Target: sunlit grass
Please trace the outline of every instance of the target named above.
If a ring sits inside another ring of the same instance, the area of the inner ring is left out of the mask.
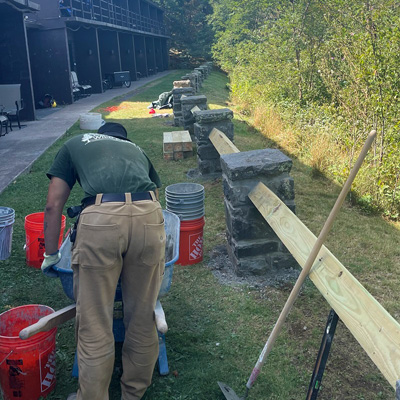
[[[208,268],[210,253],[217,246],[225,243],[225,220],[221,179],[209,180],[194,180],[205,186],[205,193],[204,262],[188,266],[175,265],[171,290],[162,300],[169,327],[166,337],[168,361],[171,373],[164,378],[154,373],[153,382],[143,399],[150,400],[203,400],[224,399],[217,385],[218,380],[226,381],[239,395],[243,395],[246,382],[268,336],[289,294],[291,285],[256,289],[251,287],[233,287],[219,283]],[[375,216],[364,215],[357,209],[346,204],[341,211],[326,244],[332,252],[381,303],[396,319],[400,319],[400,298],[398,270],[400,262],[400,237],[399,224],[389,223]],[[80,133],[79,124],[75,125],[34,164],[31,172],[20,177],[0,195],[0,204],[14,208],[17,216],[14,230],[12,255],[8,260],[0,262],[0,312],[23,304],[42,303],[58,309],[69,304],[58,280],[47,279],[39,271],[25,266],[24,241],[24,216],[44,209],[48,180],[45,174],[62,144],[72,136]],[[253,399],[304,400],[330,307],[316,288],[307,281],[249,397]],[[162,151],[162,132],[183,129],[171,125],[173,118],[153,118],[146,107],[163,92],[171,90],[173,82],[186,72],[177,71],[153,83],[128,99],[110,101],[97,107],[94,111],[101,112],[105,120],[121,122],[127,129],[129,138],[143,148],[153,162],[162,179],[161,202],[165,208],[164,188],[170,184],[190,181],[186,172],[197,167],[196,156],[176,162],[164,161]],[[339,323],[319,396],[320,400],[347,399],[394,399],[394,392],[343,324]],[[317,236],[341,188],[327,180],[313,177],[311,169],[293,157],[292,175],[295,182],[297,215]],[[234,112],[235,144],[242,151],[264,148],[280,148],[290,155],[288,151],[250,126],[228,101],[227,77],[215,70],[204,83],[201,93],[206,95],[210,108],[232,108]],[[60,400],[77,389],[77,381],[70,376],[75,350],[73,321],[59,327],[57,338],[57,388],[47,399]],[[116,369],[112,380],[110,400],[120,400],[119,373]],[[75,187],[66,205],[79,204],[82,194],[81,188]],[[120,346],[117,344],[117,366],[120,361]],[[119,107],[117,111],[104,111],[108,107]],[[156,111],[171,114],[171,110]]]

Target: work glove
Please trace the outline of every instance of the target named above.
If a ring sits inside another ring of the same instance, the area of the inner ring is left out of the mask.
[[[42,263],[41,268],[42,271],[46,276],[54,278],[58,277],[58,273],[53,268],[53,266],[57,264],[61,259],[61,255],[59,251],[57,249],[57,252],[50,255],[45,254],[44,252],[44,259]]]

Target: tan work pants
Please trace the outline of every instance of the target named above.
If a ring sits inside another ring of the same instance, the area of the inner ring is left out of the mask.
[[[122,400],[136,400],[141,398],[151,382],[152,375],[158,355],[158,339],[154,317],[154,310],[165,266],[165,233],[162,210],[160,205],[153,195],[153,200],[131,202],[131,195],[126,193],[126,203],[118,202],[100,203],[101,195],[97,195],[96,204],[85,208],[81,214],[75,243],[72,252],[72,266],[74,273],[74,293],[77,306],[76,323],[77,353],[79,372],[79,387],[77,400],[109,400],[108,390],[114,366],[114,339],[112,330],[113,318],[114,298],[118,281],[121,275],[121,281],[124,315],[125,339],[122,350],[123,374],[121,378]]]

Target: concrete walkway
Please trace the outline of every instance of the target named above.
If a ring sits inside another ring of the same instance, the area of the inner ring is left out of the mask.
[[[117,88],[109,90],[101,94],[93,94],[89,97],[81,99],[73,104],[65,106],[60,110],[51,112],[46,116],[40,117],[35,121],[22,122],[27,125],[21,129],[15,128],[5,136],[0,137],[0,193],[21,174],[30,170],[31,166],[34,162],[40,156],[58,139],[63,136],[66,132],[79,118],[80,114],[88,112],[99,105],[116,97],[125,96],[150,82],[163,77],[171,73],[173,71],[165,71],[155,75],[132,82],[131,88]]]

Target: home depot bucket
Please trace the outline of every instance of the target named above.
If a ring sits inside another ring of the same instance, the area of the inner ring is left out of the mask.
[[[44,213],[42,212],[27,215],[25,218],[26,248],[26,261],[28,265],[36,268],[40,268],[44,258],[43,254],[44,254],[45,249],[43,224],[44,220]],[[62,242],[64,229],[66,224],[66,217],[62,215],[61,227],[59,239],[58,247],[60,247]]]
[[[3,400],[37,400],[42,397],[46,397],[54,388],[56,379],[55,364],[56,355],[55,348],[55,340],[57,328],[44,332],[39,333],[26,340],[20,339],[18,335],[21,330],[35,323],[41,318],[54,312],[52,308],[42,305],[26,305],[12,309],[0,314],[0,389]]]
[[[180,247],[179,258],[177,263],[183,265],[189,265],[197,263],[203,261],[203,237],[204,217],[202,217],[197,219],[189,221],[181,221],[180,226]]]
[[[0,207],[0,260],[5,260],[9,257],[11,253],[12,241],[13,225],[15,220],[15,212],[12,208],[4,207]]]

